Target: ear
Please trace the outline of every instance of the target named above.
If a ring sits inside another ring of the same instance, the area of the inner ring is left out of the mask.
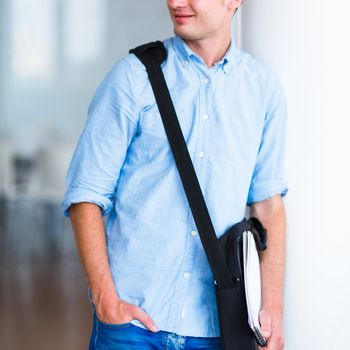
[[[245,1],[243,0],[229,0],[227,4],[227,8],[230,10],[234,11]]]

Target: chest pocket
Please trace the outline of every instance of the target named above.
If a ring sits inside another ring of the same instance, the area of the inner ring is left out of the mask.
[[[156,105],[154,107],[148,110],[141,112],[139,127],[140,137],[140,144],[143,150],[143,153],[148,160],[152,162],[168,162],[174,159],[171,150],[168,140],[159,111]]]

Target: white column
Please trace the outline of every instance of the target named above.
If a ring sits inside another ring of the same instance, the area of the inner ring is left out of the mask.
[[[349,12],[350,4],[345,1],[327,2],[323,0],[294,1],[282,0],[245,0],[242,10],[242,48],[272,67],[279,75],[285,87],[288,101],[288,131],[286,169],[290,190],[285,200],[288,218],[287,233],[287,258],[285,322],[286,350],[336,350],[350,348],[348,334],[350,323],[349,319],[350,305],[350,225],[347,221],[349,216],[350,108],[350,54],[348,34],[350,30]]]

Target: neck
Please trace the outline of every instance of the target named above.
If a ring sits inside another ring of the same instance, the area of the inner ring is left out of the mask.
[[[223,58],[229,47],[231,41],[231,37],[230,33],[226,33],[228,34],[220,38],[206,38],[197,40],[193,40],[185,39],[184,40],[191,50],[203,59],[207,67],[212,67],[215,63]]]

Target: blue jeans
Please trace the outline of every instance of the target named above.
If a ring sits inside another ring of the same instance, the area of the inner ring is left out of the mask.
[[[89,350],[193,350],[197,349],[216,350],[222,350],[220,342],[220,337],[204,337],[182,336],[175,333],[164,331],[153,332],[134,325],[130,322],[121,324],[108,324],[101,321],[97,318],[93,303],[90,299],[93,315],[93,323],[91,336],[89,346]]]
[[[93,323],[93,328],[90,340],[89,350],[192,350],[196,349],[217,350],[221,350],[220,337],[209,338],[201,337],[183,336],[173,333],[161,330],[155,333],[143,328],[136,326],[131,323],[115,324],[106,324],[97,319],[96,314],[94,312]]]

